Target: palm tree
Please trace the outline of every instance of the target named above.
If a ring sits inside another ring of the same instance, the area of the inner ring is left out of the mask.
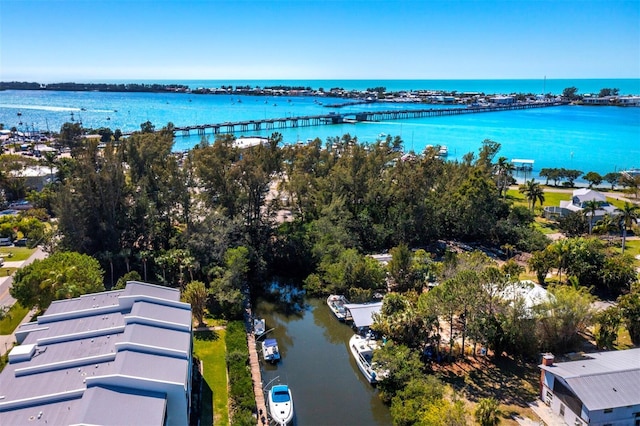
[[[631,227],[633,223],[637,223],[640,218],[640,206],[631,204],[626,201],[622,209],[616,209],[617,217],[619,219],[622,229],[623,238],[622,241],[622,253],[624,253],[627,233],[627,229]]]
[[[500,196],[505,197],[506,195],[506,190],[510,183],[512,178],[512,174],[516,167],[511,163],[509,163],[506,157],[502,156],[498,158],[497,162],[494,166],[495,173],[497,178],[497,182]]]
[[[500,418],[501,412],[498,401],[492,398],[484,398],[479,400],[474,413],[477,422],[482,426],[494,426],[500,424]]]
[[[597,222],[593,228],[592,232],[599,234],[608,234],[618,229],[619,227],[614,218],[609,214],[605,214],[602,219]]]
[[[525,184],[519,186],[519,192],[524,194],[529,202],[529,205],[532,211],[534,210],[536,202],[544,203],[545,199],[543,190],[539,183],[532,179],[530,181],[526,181]]]
[[[590,233],[591,235],[594,222],[594,219],[597,211],[600,207],[600,202],[594,199],[592,200],[586,201],[584,205],[583,211],[585,215],[589,216],[588,214],[590,213],[589,226],[589,235]]]

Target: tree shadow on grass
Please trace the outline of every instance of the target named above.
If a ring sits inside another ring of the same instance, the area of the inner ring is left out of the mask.
[[[537,395],[537,381],[539,377],[539,371],[536,365],[507,358],[470,358],[466,360],[460,360],[452,364],[445,365],[437,369],[438,375],[442,381],[449,384],[458,392],[462,392],[468,400],[476,402],[482,398],[493,398],[504,404],[522,407],[528,407],[528,403],[536,399]]]
[[[220,337],[219,333],[217,331],[213,330],[201,330],[203,331],[198,331],[194,332],[194,337],[196,340],[207,341],[217,341]]]

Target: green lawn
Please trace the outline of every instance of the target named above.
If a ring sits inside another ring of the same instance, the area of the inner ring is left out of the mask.
[[[31,249],[24,247],[0,247],[0,256],[4,257],[5,261],[23,261],[29,258],[36,249]]]
[[[203,400],[201,416],[201,425],[207,425],[213,424],[218,425],[229,425],[228,394],[228,385],[226,365],[226,357],[225,330],[217,330],[215,331],[206,331],[194,332],[194,350],[195,356],[203,362],[204,383],[203,386]]]
[[[542,206],[559,206],[560,201],[569,200],[571,199],[571,193],[555,192],[547,188],[544,188],[544,194],[545,200]],[[528,207],[528,202],[525,197],[525,195],[514,189],[507,190],[507,198],[513,201],[515,205],[520,205]],[[536,209],[540,207],[539,203],[536,203]]]
[[[634,257],[640,255],[640,240],[631,240],[627,239],[625,245],[625,253],[630,255]],[[621,246],[620,249],[621,251]]]
[[[22,307],[17,301],[10,309],[7,315],[0,322],[0,335],[6,335],[11,334],[16,329],[19,324],[29,311],[29,309]]]

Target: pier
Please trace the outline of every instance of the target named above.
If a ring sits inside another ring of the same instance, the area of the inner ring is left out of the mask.
[[[264,119],[217,123],[174,127],[175,135],[189,136],[194,130],[199,135],[204,135],[208,132],[215,134],[219,134],[268,130],[341,124],[346,123],[369,122],[375,122],[408,119],[437,117],[470,114],[519,110],[567,105],[567,102],[532,102],[524,103],[470,107],[430,108],[403,110],[371,111],[361,112],[338,113],[332,112],[325,114]],[[123,134],[128,137],[131,132]]]

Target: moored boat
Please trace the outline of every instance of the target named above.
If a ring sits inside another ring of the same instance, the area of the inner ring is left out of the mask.
[[[268,406],[271,417],[277,425],[284,426],[288,424],[293,420],[294,412],[292,394],[290,388],[286,385],[275,385],[268,391]]]
[[[266,323],[264,319],[260,318],[255,318],[253,321],[253,326],[254,336],[259,337],[266,332]]]
[[[263,356],[266,361],[273,363],[275,363],[279,361],[281,357],[276,339],[266,339],[261,343]]]
[[[358,334],[354,334],[350,339],[349,344],[350,351],[360,370],[369,383],[374,384],[382,380],[386,374],[386,372],[378,370],[372,360],[374,350],[379,349],[379,346],[375,340],[375,339],[368,337],[363,337]]]
[[[349,302],[344,295],[329,295],[327,299],[327,304],[333,313],[339,321],[345,321],[347,317],[347,311],[344,305]]]

